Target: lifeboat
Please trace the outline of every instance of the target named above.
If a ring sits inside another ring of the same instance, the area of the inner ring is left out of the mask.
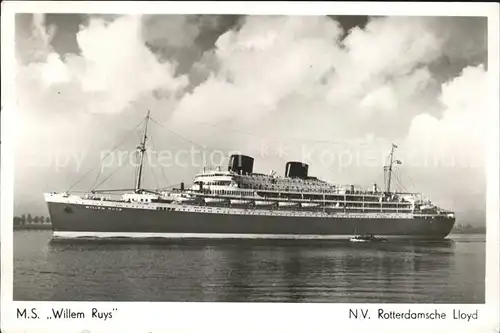
[[[224,198],[215,198],[207,197],[203,199],[206,204],[222,204],[227,202],[228,200]]]
[[[265,201],[257,200],[259,201],[255,201],[255,205],[258,206],[271,206],[275,204],[275,202],[273,201]]]
[[[319,206],[320,205],[319,203],[309,202],[300,203],[302,204],[300,205],[304,208],[314,208]]]
[[[231,199],[230,202],[233,205],[249,205],[253,202],[250,200],[235,199]]]
[[[328,209],[342,210],[344,209],[343,204],[342,204],[338,202],[335,204],[334,204],[324,207]]]
[[[298,205],[298,203],[294,202],[280,202],[277,204],[281,207],[293,207]]]

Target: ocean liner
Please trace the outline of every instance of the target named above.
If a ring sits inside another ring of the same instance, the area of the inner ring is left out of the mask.
[[[287,239],[313,239],[346,238],[357,235],[370,234],[388,238],[443,239],[448,235],[455,222],[455,214],[437,206],[417,193],[400,192],[391,190],[391,175],[395,164],[401,164],[399,160],[394,159],[395,143],[391,148],[388,166],[383,167],[386,177],[385,188],[380,189],[375,185],[370,189],[361,189],[351,185],[337,185],[308,175],[308,164],[292,161],[286,163],[284,176],[253,172],[254,158],[244,155],[231,155],[227,168],[206,168],[194,177],[192,186],[188,187],[181,183],[178,189],[162,190],[150,190],[142,188],[143,166],[148,136],[147,131],[150,114],[144,118],[145,128],[137,152],[139,159],[134,189],[113,195],[94,190],[83,194],[76,194],[69,191],[44,194],[52,223],[53,239],[88,238],[250,238]]]

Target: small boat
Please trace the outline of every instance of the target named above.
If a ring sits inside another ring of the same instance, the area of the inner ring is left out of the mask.
[[[370,234],[365,234],[367,235],[358,235],[351,238],[350,237],[350,242],[386,242],[387,240],[386,238],[380,237],[375,236]]]

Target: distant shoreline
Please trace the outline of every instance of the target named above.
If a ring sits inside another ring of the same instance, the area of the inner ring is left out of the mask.
[[[48,230],[52,229],[52,225],[49,223],[32,223],[34,224],[15,225],[13,227],[14,230]]]
[[[486,234],[486,228],[485,226],[475,227],[469,224],[467,225],[461,225],[455,226],[452,230],[450,234]]]
[[[457,229],[459,230],[451,230],[450,235],[468,234],[477,234],[486,235],[486,231],[485,229],[471,230],[463,230]]]

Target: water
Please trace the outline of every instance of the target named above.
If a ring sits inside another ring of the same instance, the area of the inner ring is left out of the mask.
[[[236,302],[288,302],[387,303],[484,303],[485,255],[485,237],[481,235],[458,235],[441,242],[394,242],[365,244],[342,241],[311,241],[298,243],[293,241],[273,241],[259,242],[247,241],[146,244],[132,243],[87,243],[65,244],[50,243],[51,231],[14,231],[14,300],[53,301],[213,301]]]

